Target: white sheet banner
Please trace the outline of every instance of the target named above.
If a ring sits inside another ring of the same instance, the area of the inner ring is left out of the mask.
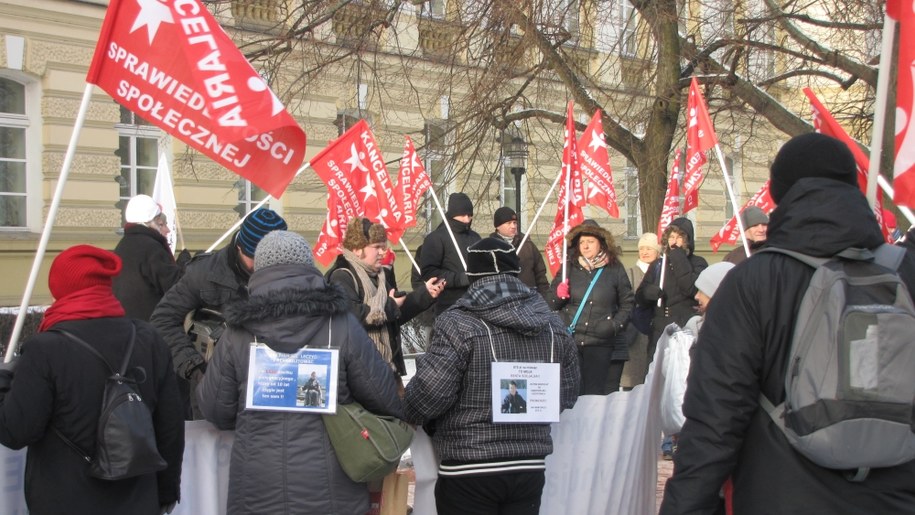
[[[185,449],[183,461],[181,490],[181,501],[172,513],[178,515],[220,514],[226,512],[226,505],[229,467],[232,446],[234,439],[234,432],[217,430],[212,424],[204,421],[186,422]],[[0,445],[0,515],[28,515],[24,497],[24,474],[26,450],[14,451]]]

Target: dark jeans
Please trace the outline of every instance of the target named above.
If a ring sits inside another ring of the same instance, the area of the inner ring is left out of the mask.
[[[580,395],[605,395],[619,390],[620,382],[625,361],[611,359],[613,351],[613,347],[591,346],[578,346],[579,354],[579,362],[581,374],[581,380]]]
[[[539,515],[542,493],[545,482],[545,471],[526,471],[492,475],[450,477],[439,476],[435,489],[436,507],[439,515]]]

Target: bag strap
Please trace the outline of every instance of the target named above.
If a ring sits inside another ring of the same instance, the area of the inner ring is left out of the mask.
[[[125,355],[118,371],[115,371],[104,357],[92,346],[84,340],[73,334],[63,329],[54,329],[54,331],[62,334],[79,344],[102,361],[108,368],[111,373],[124,377],[133,351],[136,333],[136,327],[131,320],[131,333]]]
[[[850,247],[838,253],[833,257],[856,261],[870,261],[896,272],[901,264],[905,256],[905,249],[897,246],[884,243],[872,250],[862,248]],[[787,255],[812,267],[817,268],[830,259],[811,256],[791,250],[771,246],[761,249],[756,253],[771,252]]]
[[[568,328],[570,333],[574,333],[575,328],[585,305],[588,298],[593,288],[605,267],[601,267],[592,279],[588,287],[584,296],[581,301],[574,317],[571,323]]]

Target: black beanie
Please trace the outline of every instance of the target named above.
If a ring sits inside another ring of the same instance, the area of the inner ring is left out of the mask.
[[[505,223],[511,221],[517,221],[517,216],[515,211],[509,207],[504,206],[497,209],[494,214],[494,227],[498,227]]]
[[[770,192],[773,200],[778,203],[798,180],[804,178],[827,178],[857,186],[857,168],[854,156],[846,144],[839,140],[819,133],[806,133],[792,138],[780,148],[770,168]]]
[[[466,274],[470,279],[499,274],[511,274],[516,275],[520,273],[520,261],[514,247],[503,239],[499,238],[487,237],[475,243],[468,247]]]
[[[459,193],[452,193],[449,197],[447,209],[446,213],[446,217],[450,219],[456,216],[467,215],[473,216],[473,206],[471,200],[466,194],[458,192]]]

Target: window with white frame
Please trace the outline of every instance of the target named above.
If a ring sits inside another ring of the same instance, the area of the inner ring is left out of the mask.
[[[38,193],[41,185],[34,182],[40,181],[40,173],[28,171],[37,165],[37,157],[32,150],[39,140],[38,126],[31,120],[37,111],[35,98],[27,81],[0,75],[0,228],[13,229],[25,229],[39,218],[40,213],[35,213],[37,206],[30,205],[28,196]]]
[[[152,195],[154,186],[158,163],[158,152],[160,139],[164,136],[163,132],[121,105],[120,110],[120,122],[116,126],[119,136],[119,146],[116,154],[121,158],[120,175],[116,179],[120,186],[119,199],[119,206],[123,210],[130,198],[139,194]]]
[[[451,135],[448,129],[448,120],[427,120],[423,127],[424,143],[421,154],[426,171],[432,183],[432,188],[445,209],[447,199],[446,188],[450,166],[448,160]],[[426,232],[430,232],[441,223],[442,219],[436,207],[435,202],[430,200],[425,203]]]
[[[639,196],[638,170],[631,162],[627,161],[624,173],[626,184],[625,198],[626,202],[626,238],[639,238],[642,232],[641,227]]]
[[[234,210],[241,216],[244,216],[268,196],[266,192],[254,184],[249,180],[243,179],[236,181],[235,186],[238,192],[238,203]]]
[[[635,10],[629,0],[619,0],[618,16],[617,20],[618,32],[619,54],[625,57],[635,57],[637,53],[636,23]]]

